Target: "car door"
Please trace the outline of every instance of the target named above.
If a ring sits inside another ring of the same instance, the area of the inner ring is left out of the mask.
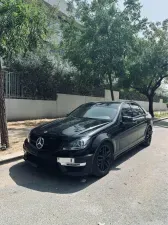
[[[137,143],[143,141],[145,136],[145,132],[147,127],[147,124],[146,115],[144,111],[140,106],[135,103],[131,103],[131,107],[133,112],[133,117],[136,122],[136,126],[137,138]]]
[[[122,117],[125,116],[133,117],[132,109],[131,108],[130,104],[126,103],[124,103],[122,109],[121,108],[120,122],[121,120],[119,127],[120,125],[120,131],[118,135],[117,136],[117,144],[118,142],[117,155],[118,155],[122,153],[132,147],[135,143],[137,139],[136,127],[136,123],[133,121],[129,123],[125,123],[125,125],[122,121]]]

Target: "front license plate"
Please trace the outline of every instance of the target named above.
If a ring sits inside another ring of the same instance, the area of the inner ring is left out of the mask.
[[[75,163],[75,159],[73,158],[62,158],[58,157],[57,160],[57,162],[62,163]]]

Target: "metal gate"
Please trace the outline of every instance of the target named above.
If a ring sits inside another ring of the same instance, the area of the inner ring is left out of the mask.
[[[21,74],[12,72],[4,71],[4,83],[5,97],[8,98],[23,98],[23,89],[21,85],[21,82],[20,75]]]

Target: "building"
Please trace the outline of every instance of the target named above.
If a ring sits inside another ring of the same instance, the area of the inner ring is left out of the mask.
[[[67,12],[68,7],[68,3],[64,0],[43,0],[52,6],[58,7],[59,9],[59,11],[68,16],[69,14],[68,10]]]

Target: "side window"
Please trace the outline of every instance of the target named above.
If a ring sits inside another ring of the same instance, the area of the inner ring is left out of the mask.
[[[141,109],[138,105],[132,104],[131,103],[131,107],[133,112],[133,117],[141,116],[145,113],[144,112],[142,109],[142,107]]]
[[[144,110],[140,107],[139,106],[140,114],[143,115],[145,114]]]
[[[127,116],[132,117],[133,116],[132,111],[132,110],[129,104],[124,104],[122,110],[122,116]]]

